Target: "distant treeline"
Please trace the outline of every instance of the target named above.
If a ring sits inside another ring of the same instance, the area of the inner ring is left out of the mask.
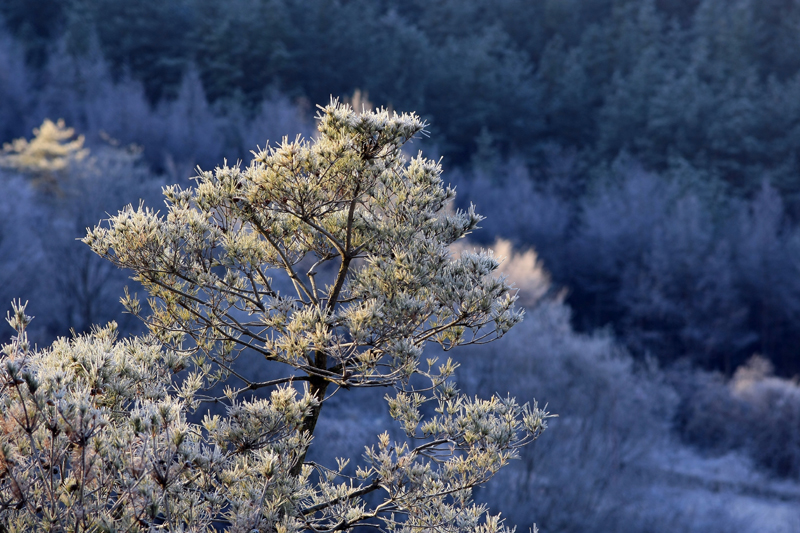
[[[440,150],[451,163],[468,163],[478,148],[491,147],[505,155],[517,154],[534,166],[550,145],[576,149],[586,165],[582,178],[624,151],[653,171],[691,165],[742,194],[753,195],[766,175],[795,210],[800,187],[796,149],[800,142],[800,7],[797,0],[425,0],[235,0],[220,2],[213,0],[5,0],[0,10],[12,32],[24,42],[28,62],[42,67],[59,39],[76,54],[98,45],[117,79],[128,75],[142,82],[150,103],[177,96],[184,72],[196,68],[210,101],[238,100],[253,107],[274,91],[315,104],[361,89],[376,103],[416,111],[430,119]]]

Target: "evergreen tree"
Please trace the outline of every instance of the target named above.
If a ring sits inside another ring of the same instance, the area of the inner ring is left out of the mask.
[[[135,297],[124,297],[129,310],[145,319],[151,336],[117,342],[113,325],[42,351],[31,350],[25,334],[30,318],[18,304],[9,318],[18,335],[4,350],[0,376],[0,521],[8,532],[103,528],[148,531],[155,527],[201,530],[221,525],[230,531],[348,531],[365,524],[391,531],[506,531],[499,517],[486,515],[485,506],[471,504],[471,489],[486,481],[546,428],[547,412],[509,398],[470,399],[459,392],[452,378],[457,364],[421,360],[423,346],[436,342],[444,349],[496,340],[523,318],[509,283],[492,275],[500,263],[488,252],[451,254],[449,247],[482,220],[474,211],[447,213],[455,191],[442,186],[440,165],[421,156],[407,161],[400,148],[426,127],[415,115],[391,115],[385,111],[359,113],[334,102],[319,113],[319,138],[310,143],[299,139],[262,151],[247,169],[226,166],[200,174],[196,188],[166,187],[167,216],[128,207],[84,239],[97,254],[133,271],[150,295],[148,314]],[[309,446],[326,446],[312,440],[323,406],[336,394],[363,387],[388,387],[387,408],[405,434],[393,442],[387,432],[379,435],[355,470],[345,470],[348,458],[327,466],[306,460]],[[244,359],[254,355],[286,370],[280,378],[256,382]],[[226,416],[207,416],[200,425],[188,422],[185,415],[205,399],[227,404]],[[227,382],[223,396],[209,396],[207,385]],[[272,389],[268,400],[251,397],[258,389]],[[171,375],[188,367],[189,374],[175,380]]]
[[[24,138],[20,138],[4,145],[3,152],[0,156],[0,166],[14,169],[29,174],[37,186],[57,193],[60,191],[59,178],[63,176],[70,165],[85,158],[88,154],[88,150],[84,148],[84,136],[76,136],[74,128],[67,128],[62,119],[55,123],[46,119],[39,128],[34,128],[34,138],[29,141]]]

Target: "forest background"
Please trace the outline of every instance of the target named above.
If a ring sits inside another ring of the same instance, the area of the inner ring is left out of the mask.
[[[412,147],[442,157],[446,180],[457,186],[459,205],[474,203],[486,219],[472,244],[499,248],[528,308],[528,319],[501,344],[464,350],[462,382],[474,392],[510,392],[523,400],[534,396],[561,416],[515,467],[477,495],[525,529],[535,520],[542,531],[800,531],[800,353],[800,3],[796,0],[441,0],[437,2],[364,0],[139,0],[5,0],[0,5],[0,143],[27,137],[47,119],[64,119],[64,128],[39,127],[39,146],[63,146],[83,135],[63,166],[26,167],[6,149],[0,179],[0,302],[22,297],[36,317],[29,334],[39,344],[116,319],[127,334],[139,331],[117,302],[129,274],[111,268],[75,239],[98,221],[139,197],[155,207],[164,183],[188,183],[195,169],[251,158],[250,150],[287,135],[312,134],[314,107],[333,97],[420,113],[430,124],[431,138]],[[339,416],[322,428],[331,455],[349,455],[347,434],[370,435],[388,413],[356,411],[342,403]]]

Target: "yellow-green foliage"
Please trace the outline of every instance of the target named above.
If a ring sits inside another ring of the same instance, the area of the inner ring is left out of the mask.
[[[50,187],[55,185],[58,174],[66,170],[71,163],[85,159],[90,151],[84,147],[84,139],[82,135],[75,137],[75,132],[73,128],[67,128],[63,120],[59,120],[55,123],[46,118],[41,126],[33,130],[34,138],[29,141],[24,138],[19,138],[9,143],[4,144],[2,154],[0,154],[0,166],[8,167],[31,175],[38,184],[45,187]]]
[[[118,530],[339,531],[369,523],[387,530],[500,531],[503,523],[470,501],[471,488],[486,481],[546,428],[547,412],[509,398],[468,399],[455,388],[453,362],[420,361],[424,345],[435,341],[445,349],[497,339],[522,319],[514,291],[503,278],[493,277],[499,263],[489,252],[451,254],[450,245],[474,229],[481,219],[476,213],[447,210],[455,191],[442,185],[440,165],[421,156],[408,161],[400,149],[426,126],[417,116],[380,111],[360,113],[334,102],[318,114],[320,136],[312,142],[296,139],[261,151],[249,168],[225,167],[199,174],[195,188],[166,187],[167,214],[128,207],[83,239],[96,253],[131,271],[150,294],[148,314],[135,296],[122,299],[151,329],[147,338],[116,342],[108,329],[37,352],[24,347],[24,310],[18,310],[17,339],[7,347],[2,381],[5,466],[0,491],[0,513],[19,531],[53,526],[54,531]],[[389,387],[388,412],[405,432],[405,439],[393,443],[385,432],[350,471],[346,459],[331,467],[305,461],[321,409],[334,393],[374,386]],[[240,355],[284,369],[283,377],[259,382]],[[198,426],[185,419],[206,400],[226,404],[226,415],[209,415]],[[65,428],[54,438],[52,427],[84,427],[87,415],[91,421],[75,440]],[[54,479],[41,461],[58,462],[61,477]],[[208,387],[224,381],[224,395],[214,397]],[[252,391],[270,387],[270,399],[257,399]],[[46,385],[31,389],[30,379]]]

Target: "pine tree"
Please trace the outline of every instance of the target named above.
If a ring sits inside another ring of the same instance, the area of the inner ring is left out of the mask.
[[[76,136],[73,128],[67,128],[62,119],[55,123],[46,118],[41,126],[33,130],[34,138],[29,141],[24,138],[19,138],[3,146],[3,151],[0,155],[0,166],[11,168],[30,175],[36,185],[47,190],[59,190],[58,177],[67,169],[69,165],[86,157],[89,152],[84,146],[85,137],[81,136]]]
[[[309,143],[298,138],[261,151],[247,169],[225,166],[199,174],[195,188],[165,187],[168,210],[165,217],[143,207],[125,209],[83,239],[96,253],[129,270],[150,294],[148,313],[133,295],[124,297],[128,310],[148,323],[150,336],[116,342],[113,326],[39,352],[31,349],[24,335],[29,319],[20,305],[9,319],[19,334],[6,348],[0,378],[3,407],[0,440],[0,517],[12,525],[7,531],[126,529],[147,531],[151,528],[244,531],[346,531],[367,523],[386,531],[502,531],[502,521],[471,501],[471,488],[486,481],[546,428],[547,413],[536,406],[520,405],[512,398],[471,399],[458,392],[453,377],[457,364],[421,358],[425,345],[437,342],[444,350],[498,339],[522,318],[509,283],[492,275],[499,263],[489,252],[452,254],[449,247],[481,222],[474,210],[448,212],[455,190],[442,185],[440,165],[421,156],[407,160],[401,148],[426,127],[418,116],[356,111],[334,102],[319,113],[319,138]],[[363,461],[347,471],[348,458],[327,466],[306,460],[314,433],[323,407],[333,395],[364,387],[386,387],[387,411],[404,433],[393,441],[386,431],[364,450]],[[258,382],[245,359],[254,355],[285,371],[279,378]],[[226,404],[226,416],[207,415],[201,425],[187,421],[186,414],[205,405],[204,400]],[[224,394],[216,397],[208,387],[224,382]],[[252,396],[261,389],[272,389],[268,399]]]

